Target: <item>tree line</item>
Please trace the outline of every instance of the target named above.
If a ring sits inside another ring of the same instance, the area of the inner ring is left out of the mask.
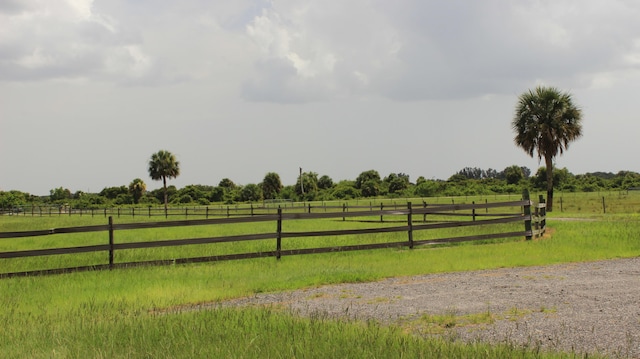
[[[313,201],[347,200],[359,198],[398,198],[506,194],[518,194],[524,189],[543,191],[547,190],[547,172],[545,167],[540,167],[534,175],[527,167],[514,165],[501,170],[466,167],[458,171],[445,180],[419,177],[413,181],[405,173],[391,173],[383,177],[375,170],[362,171],[354,180],[334,181],[331,177],[313,172],[302,172],[294,185],[283,185],[278,174],[274,172],[268,172],[260,183],[238,184],[228,178],[224,178],[216,185],[191,184],[179,189],[172,185],[158,189],[147,191],[145,182],[138,177],[126,185],[106,187],[97,193],[74,192],[62,187],[51,189],[49,196],[35,196],[19,191],[0,191],[0,208],[17,208],[33,205],[69,205],[74,208],[95,209],[113,206],[141,205],[150,206],[163,205],[166,193],[168,205],[201,205],[258,202],[272,200]],[[556,190],[571,192],[640,189],[640,172],[622,171],[617,173],[597,172],[575,175],[565,168],[553,168],[553,185]]]

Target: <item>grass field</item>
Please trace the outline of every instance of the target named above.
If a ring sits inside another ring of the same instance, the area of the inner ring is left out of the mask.
[[[339,357],[347,358],[406,357],[417,358],[578,357],[570,353],[541,353],[535,348],[521,348],[512,346],[462,345],[443,339],[424,339],[404,333],[398,328],[369,323],[330,320],[326,318],[298,318],[269,309],[214,309],[196,312],[165,312],[167,308],[205,302],[211,302],[263,292],[279,291],[333,283],[371,281],[387,277],[431,273],[596,260],[640,256],[640,197],[636,194],[612,194],[605,198],[607,213],[602,212],[602,195],[595,194],[563,195],[563,212],[559,211],[558,192],[555,211],[549,217],[550,236],[532,241],[517,239],[477,245],[467,244],[434,248],[396,249],[286,257],[279,261],[269,258],[191,265],[143,268],[0,280],[0,358],[135,358],[139,357],[168,358],[186,357],[193,358],[316,358]],[[0,218],[0,231],[35,229],[92,224],[89,217],[39,218],[5,217]],[[190,238],[196,233],[166,233],[156,236]],[[0,250],[27,244],[6,243],[2,239]],[[455,198],[460,202],[485,199]],[[7,261],[0,264],[4,272]]]

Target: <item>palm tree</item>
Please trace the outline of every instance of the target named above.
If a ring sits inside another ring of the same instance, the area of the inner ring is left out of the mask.
[[[129,185],[129,192],[132,196],[134,200],[134,204],[138,204],[140,199],[145,192],[146,190],[146,185],[141,178],[135,178]]]
[[[150,177],[154,180],[163,180],[163,185],[164,197],[165,215],[167,212],[168,203],[167,188],[167,183],[166,185],[167,178],[176,178],[179,174],[179,163],[174,155],[168,151],[164,150],[160,150],[152,155],[150,160],[148,169]]]
[[[557,88],[538,86],[535,90],[526,92],[519,96],[515,115],[512,123],[512,127],[516,134],[514,140],[517,145],[522,148],[532,157],[536,150],[540,161],[544,157],[546,167],[547,187],[547,211],[552,211],[553,205],[553,158],[568,148],[569,143],[582,136],[582,112],[573,102],[571,94],[567,92],[560,92]]]

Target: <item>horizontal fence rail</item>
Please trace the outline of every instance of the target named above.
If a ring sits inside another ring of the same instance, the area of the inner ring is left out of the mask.
[[[314,213],[310,210],[285,214],[282,208],[276,208],[276,213],[234,217],[188,220],[115,224],[111,215],[108,224],[32,231],[0,232],[0,240],[15,238],[36,237],[75,233],[108,232],[108,244],[102,244],[59,248],[35,249],[0,252],[0,259],[35,257],[93,252],[108,252],[108,262],[94,265],[0,273],[0,278],[131,267],[145,265],[164,265],[266,257],[275,257],[279,259],[284,255],[294,255],[362,250],[370,249],[420,246],[523,236],[528,239],[544,234],[546,218],[544,199],[540,198],[540,204],[533,204],[525,191],[523,200],[497,203],[434,205],[425,204],[415,207],[409,202],[401,209],[397,205],[392,209],[375,209],[370,206],[346,207],[335,206],[336,211]],[[126,250],[265,240],[275,240],[275,250],[232,254],[183,258],[139,261],[119,263],[115,262],[115,252]],[[115,234],[120,231],[191,226],[216,225],[260,222],[276,222],[274,232],[223,236],[116,243]],[[313,248],[282,249],[283,239],[295,238],[377,234],[407,232],[407,240],[378,243],[341,245]],[[351,221],[392,223],[403,221],[403,225],[363,228],[307,231],[282,231],[284,221],[332,219],[346,221],[348,217]],[[442,238],[414,240],[414,234],[421,231],[460,227],[491,226],[522,221],[525,230]],[[505,213],[488,213],[488,209],[519,208],[519,212]],[[439,217],[432,222],[426,218]],[[375,217],[381,220],[370,220]]]

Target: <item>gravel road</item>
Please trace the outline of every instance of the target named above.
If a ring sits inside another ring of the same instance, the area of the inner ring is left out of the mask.
[[[280,293],[261,293],[252,297],[233,300],[223,305],[271,305],[285,308],[301,315],[317,314],[363,320],[376,320],[385,324],[408,326],[415,325],[423,315],[455,315],[457,324],[447,326],[440,335],[465,341],[504,342],[556,350],[606,354],[611,357],[640,358],[640,257],[596,262],[564,264],[540,267],[524,267],[391,278],[376,282],[334,285]],[[472,324],[464,324],[463,315],[490,313],[495,320]]]

